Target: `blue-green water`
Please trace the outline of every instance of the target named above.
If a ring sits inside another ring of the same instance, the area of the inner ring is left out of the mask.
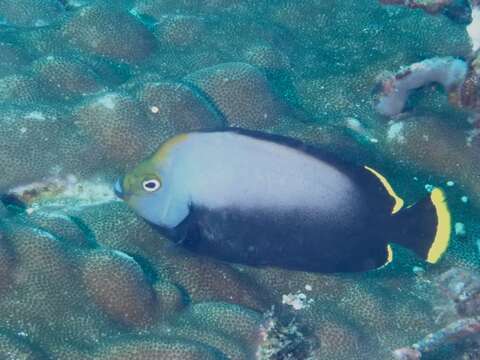
[[[374,0],[341,1],[337,0],[276,1],[224,0],[0,0],[0,295],[0,359],[116,359],[308,359],[331,360],[356,359],[393,359],[392,350],[410,345],[460,319],[474,317],[479,313],[456,311],[450,294],[438,289],[440,275],[453,267],[478,273],[479,264],[480,148],[475,51],[465,22],[443,8],[436,14],[400,6],[385,6]],[[393,261],[380,269],[354,274],[321,274],[227,263],[195,254],[173,244],[113,195],[113,181],[133,168],[171,136],[188,131],[237,127],[288,136],[330,151],[340,158],[378,169],[409,206],[427,195],[435,185],[444,189],[452,216],[452,235],[448,250],[436,264],[427,264],[402,247],[393,245]],[[451,344],[440,340],[438,349],[425,352],[422,359],[476,359],[479,346],[462,338]],[[445,64],[405,91],[405,101],[395,114],[378,114],[378,99],[390,91],[398,95],[401,86],[425,70],[431,70],[444,60]],[[463,288],[466,279],[460,276],[452,287]],[[452,0],[452,6],[469,7],[469,2]],[[466,298],[478,296],[475,286]]]

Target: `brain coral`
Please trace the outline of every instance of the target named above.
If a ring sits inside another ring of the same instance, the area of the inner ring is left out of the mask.
[[[0,356],[4,359],[15,359],[38,360],[44,360],[47,358],[45,353],[39,349],[31,345],[24,337],[15,334],[0,332]]]
[[[30,64],[31,58],[28,53],[17,44],[13,44],[5,42],[0,42],[0,78],[11,74],[20,72],[24,69]]]
[[[478,212],[472,205],[479,204],[478,137],[467,138],[463,114],[443,111],[447,96],[436,93],[418,111],[439,110],[429,116],[410,114],[389,124],[375,114],[370,93],[377,73],[432,56],[468,56],[471,49],[464,26],[454,25],[445,17],[436,17],[401,8],[385,8],[371,0],[345,1],[131,0],[0,1],[0,19],[6,21],[0,32],[0,358],[55,360],[186,359],[227,360],[388,359],[390,350],[408,344],[438,328],[432,277],[454,264],[478,269]],[[442,262],[432,267],[394,248],[394,262],[381,270],[357,275],[324,275],[223,263],[182,250],[134,214],[125,203],[113,200],[111,180],[155,149],[166,137],[182,131],[227,125],[267,130],[330,149],[345,158],[378,165],[411,203],[425,195],[424,183],[441,184],[453,179],[457,185],[446,189],[456,221],[464,223]],[[457,359],[441,353],[436,359]],[[267,321],[263,313],[275,306]],[[298,346],[298,341],[312,345],[305,348]],[[281,323],[281,332],[272,323]]]
[[[58,148],[59,144],[66,133],[66,127],[56,111],[49,108],[36,107],[28,110],[13,107],[3,108],[0,117],[0,139],[0,160],[5,169],[10,169],[3,173],[0,182],[0,189],[4,190],[10,186],[15,186],[41,179],[50,174],[53,164],[62,164],[61,156],[51,151],[52,147]]]
[[[86,258],[81,269],[83,283],[87,293],[91,300],[113,319],[129,326],[145,327],[155,321],[157,303],[154,290],[147,280],[140,266],[136,263],[134,259],[121,252],[109,253],[96,252]]]
[[[256,68],[248,64],[242,63],[227,63],[197,71],[187,76],[184,80],[200,89],[225,117],[227,123],[231,126],[255,129],[264,129],[272,126],[277,122],[279,117],[285,109],[283,104],[274,94],[265,76]]]
[[[66,58],[51,56],[47,56],[36,61],[33,65],[33,70],[43,89],[47,89],[47,94],[52,100],[61,101],[75,100],[84,96],[92,94],[101,91],[104,87],[97,74],[86,64],[72,58]]]
[[[289,61],[287,56],[274,47],[267,45],[262,44],[249,47],[245,50],[244,55],[246,62],[259,68],[264,70],[273,71],[285,70],[289,68]]]
[[[228,360],[225,356],[216,349],[204,344],[188,340],[166,339],[154,339],[135,341],[133,340],[115,343],[99,351],[92,358],[92,360],[155,360],[159,359],[184,360]]]
[[[100,148],[104,151],[104,155],[106,159],[125,165],[132,164],[148,154],[156,145],[146,146],[145,138],[148,138],[151,130],[150,123],[140,105],[135,99],[127,95],[116,93],[107,93],[90,99],[76,108],[73,115],[75,124],[86,134],[95,141]]]
[[[162,18],[166,14],[171,14],[176,12],[180,12],[195,13],[200,5],[198,0],[136,0],[133,9],[134,12],[140,15],[154,18],[158,20]]]
[[[176,248],[167,240],[156,232],[143,221],[136,216],[124,203],[116,202],[86,207],[79,212],[75,211],[71,215],[80,220],[94,232],[98,243],[108,247],[120,250],[138,259],[143,259],[157,277],[165,281],[178,285],[185,293],[188,299],[193,302],[212,301],[221,301],[240,305],[259,310],[265,310],[265,294],[258,292],[253,294],[250,290],[252,285],[248,278],[234,270],[229,265],[210,261],[207,259],[191,256],[180,249]],[[116,219],[114,221],[104,221],[108,218]]]
[[[64,9],[60,2],[56,0],[18,0],[13,2],[8,0],[0,0],[0,18],[8,24],[18,26],[31,27],[35,26],[37,27],[49,25],[58,20],[58,19],[63,13]]]
[[[0,294],[1,321],[8,321],[9,329],[21,334],[14,350],[18,352],[26,351],[28,343],[40,354],[56,354],[59,359],[76,359],[135,358],[157,358],[162,355],[172,359],[179,355],[181,359],[248,359],[258,344],[258,335],[263,318],[260,313],[238,305],[222,303],[197,303],[185,308],[188,298],[179,288],[165,279],[160,280],[151,274],[145,263],[141,266],[134,258],[122,253],[65,236],[57,237],[47,230],[57,228],[70,219],[70,227],[81,225],[80,230],[85,231],[87,225],[81,218],[54,216],[39,229],[36,224],[41,218],[36,210],[32,215],[20,214],[3,223],[1,269],[4,277],[12,273],[11,287]],[[92,226],[92,233],[84,232],[84,236],[102,237],[98,228]],[[149,327],[150,335],[143,335],[130,329]],[[23,302],[21,307],[15,305],[17,299],[28,295],[31,300]],[[85,352],[85,346],[94,350]],[[225,354],[237,354],[230,358]],[[156,271],[162,270],[154,264]]]
[[[203,19],[194,16],[176,15],[165,15],[160,18],[158,23],[155,28],[154,35],[159,39],[160,43],[164,46],[175,48],[188,48],[193,46],[205,36],[206,28]]]
[[[92,53],[100,55],[123,62],[131,63],[135,63],[145,59],[153,53],[156,47],[156,41],[152,33],[140,22],[131,14],[119,8],[98,5],[81,8],[64,26],[63,33],[72,45],[88,53]]]
[[[144,106],[145,111],[155,124],[161,127],[165,127],[165,133],[171,135],[194,130],[205,129],[211,129],[223,126],[223,119],[218,115],[210,104],[195,90],[181,83],[164,83],[147,83],[138,91],[138,97]]]
[[[38,81],[29,75],[25,75],[13,74],[0,79],[0,103],[5,103],[17,105],[32,105],[44,101],[45,97],[41,90],[41,87]]]

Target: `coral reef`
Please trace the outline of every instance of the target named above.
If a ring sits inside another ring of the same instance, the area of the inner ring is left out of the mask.
[[[104,0],[16,1],[0,0],[0,291],[0,359],[70,360],[131,359],[299,359],[389,359],[393,351],[451,324],[467,326],[477,302],[458,301],[455,316],[437,323],[435,279],[451,267],[478,269],[480,141],[469,120],[478,108],[477,67],[467,27],[444,16],[434,16],[402,6],[385,6],[371,0],[345,1],[127,0],[109,2]],[[363,274],[327,275],[234,265],[196,256],[174,245],[113,196],[112,179],[152,152],[163,140],[179,132],[226,126],[244,127],[290,136],[380,170],[410,205],[434,185],[444,186],[456,222],[463,224],[442,261],[434,266],[420,262],[403,249],[394,247],[394,262],[381,269]],[[393,84],[402,87],[394,120],[379,115],[372,103],[371,90],[380,71],[399,68],[402,64],[427,64],[428,71],[396,79]],[[405,83],[423,74],[427,80],[444,80],[446,93]],[[434,352],[437,359],[453,359],[463,351],[442,346]],[[455,77],[447,79],[445,69],[455,70]]]
[[[478,335],[480,332],[480,321],[478,317],[480,310],[480,278],[477,274],[468,272],[458,268],[453,268],[441,275],[438,280],[438,284],[446,296],[452,303],[458,316],[461,318],[449,324],[444,328],[434,333],[428,335],[424,338],[410,347],[398,349],[394,351],[395,358],[401,360],[418,360],[425,354],[433,351],[437,348],[453,343],[461,343],[469,340],[473,340],[474,348],[468,351],[478,352]]]
[[[107,4],[81,8],[64,26],[63,31],[64,36],[70,41],[72,45],[85,52],[90,52],[123,62],[137,62],[143,60],[152,54],[156,47],[156,43],[152,33],[140,22],[127,11],[106,5]]]
[[[6,0],[2,0],[0,3],[0,18],[5,24],[23,27],[40,27],[49,25],[57,21],[64,14],[64,8],[60,1],[54,0],[21,0],[13,2]]]
[[[145,83],[139,90],[137,96],[144,106],[145,111],[152,120],[156,124],[160,127],[165,127],[165,134],[169,136],[180,133],[194,130],[205,129],[211,129],[224,126],[224,120],[208,102],[195,90],[181,83],[155,82],[157,83]]]
[[[447,92],[453,92],[460,87],[464,83],[467,72],[467,64],[463,61],[459,59],[449,58],[431,58],[418,63],[414,63],[394,74],[382,74],[377,86],[379,90],[379,97],[376,104],[376,111],[383,115],[390,116],[399,114],[403,109],[411,90],[425,86],[431,83],[438,83],[442,85]]]
[[[381,3],[391,5],[398,5],[405,6],[412,9],[421,9],[430,14],[437,14],[442,13],[444,14],[456,22],[468,24],[471,20],[471,4],[469,0],[393,0],[380,0]]]
[[[78,60],[61,57],[47,56],[36,61],[32,67],[33,72],[41,87],[47,95],[53,101],[61,101],[78,100],[84,96],[93,94],[102,91],[104,87],[101,80],[92,68]]]
[[[273,126],[282,113],[283,104],[276,98],[271,89],[265,76],[257,69],[249,64],[241,63],[228,63],[205,69],[191,74],[184,78],[187,83],[192,84],[203,92],[213,104],[224,116],[227,122],[231,126],[255,129],[264,129]]]

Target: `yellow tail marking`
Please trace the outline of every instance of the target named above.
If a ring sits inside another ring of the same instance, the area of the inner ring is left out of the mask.
[[[430,197],[436,211],[437,219],[437,225],[435,238],[428,252],[427,261],[430,263],[436,263],[444,253],[448,247],[452,229],[451,220],[451,215],[446,202],[446,198],[444,193],[440,188],[435,188],[432,192]]]
[[[387,259],[385,263],[385,264],[376,269],[381,269],[385,267],[393,261],[393,250],[391,246],[391,245],[388,244],[387,247]]]
[[[387,245],[387,255],[388,253],[387,259],[387,263],[385,264],[388,264],[392,262],[393,260],[393,251],[391,245]]]
[[[385,177],[375,170],[367,166],[364,166],[365,170],[366,169],[375,175],[380,181],[388,193],[395,201],[395,203],[392,209],[392,214],[394,214],[398,212],[402,208],[404,204],[404,200],[398,196],[391,185]]]
[[[157,152],[153,155],[153,160],[157,162],[162,162],[169,154],[172,148],[176,145],[184,141],[188,138],[188,134],[180,134],[171,138],[161,145]]]

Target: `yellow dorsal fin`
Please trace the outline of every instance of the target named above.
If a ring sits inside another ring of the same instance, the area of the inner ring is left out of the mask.
[[[364,166],[365,169],[369,171],[377,177],[380,181],[388,193],[394,200],[395,202],[393,207],[391,213],[394,214],[401,210],[404,204],[404,200],[396,194],[396,193],[391,185],[385,177],[377,171],[370,167],[366,166]]]
[[[184,133],[175,136],[171,138],[161,145],[161,146],[153,156],[153,160],[158,163],[163,161],[169,154],[172,148],[176,145],[184,141],[188,138],[188,134]]]

